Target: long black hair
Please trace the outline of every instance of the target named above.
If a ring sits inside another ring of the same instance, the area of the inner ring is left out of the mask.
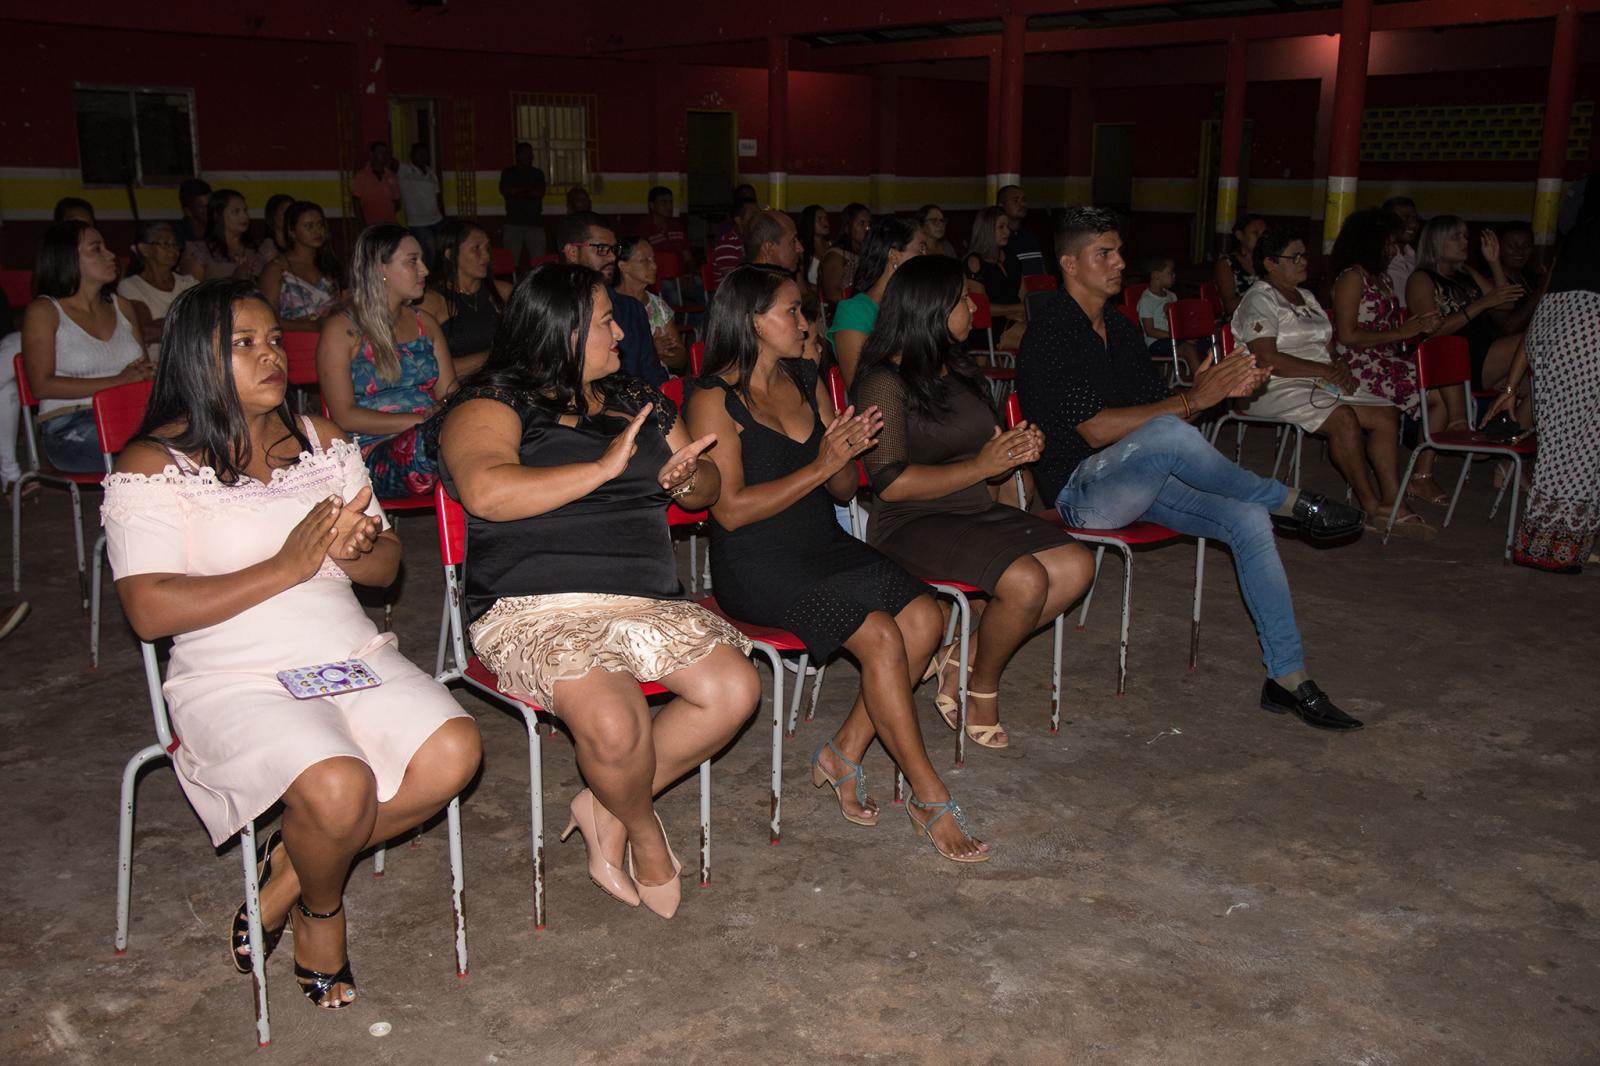
[[[459,264],[462,247],[473,234],[486,231],[474,222],[452,218],[443,223],[437,236],[435,262],[429,264],[431,272],[427,281],[428,286],[441,294],[452,315],[456,313],[456,301],[461,295],[458,285]],[[481,286],[487,291],[491,303],[497,314],[504,309],[505,304],[494,281],[491,262],[490,275],[485,277]]]
[[[33,295],[60,298],[69,297],[77,293],[82,283],[79,245],[82,233],[96,228],[79,220],[69,220],[52,224],[44,233],[37,253],[33,278]],[[116,285],[108,283],[100,291],[100,298],[107,302],[113,301]]]
[[[536,404],[558,414],[582,413],[584,355],[593,315],[596,290],[606,285],[600,272],[577,264],[548,263],[523,278],[516,286],[498,322],[492,347],[483,366],[467,380],[468,385],[508,390],[528,395]],[[600,382],[593,383],[603,399],[610,395],[606,386]]]
[[[1331,254],[1331,269],[1336,277],[1351,266],[1358,266],[1374,276],[1384,274],[1388,264],[1385,254],[1388,241],[1392,238],[1397,240],[1404,226],[1398,216],[1381,208],[1369,208],[1354,212],[1345,219],[1333,246]]]
[[[231,345],[235,304],[254,299],[271,308],[252,281],[231,278],[204,281],[184,291],[173,302],[166,315],[159,358],[146,415],[132,440],[148,441],[194,458],[212,470],[219,481],[230,485],[240,480],[249,461],[251,438],[232,372]],[[311,444],[283,401],[274,412],[285,430],[283,439],[294,438],[300,452],[311,452]],[[161,428],[178,424],[183,428],[174,434],[162,435]]]
[[[854,292],[861,293],[872,288],[888,268],[889,251],[903,251],[920,233],[920,227],[909,220],[893,215],[884,215],[874,221],[861,247],[853,281]]]
[[[271,240],[280,253],[287,251],[289,240],[289,227],[287,214],[284,215],[281,226],[275,225],[275,215],[279,207],[286,207],[296,202],[296,198],[286,193],[275,193],[268,197],[263,209],[266,237]]]
[[[759,342],[752,319],[771,309],[782,286],[795,283],[793,277],[780,267],[746,264],[726,275],[718,287],[708,311],[705,336],[705,355],[700,378],[708,382],[732,368],[737,376],[736,387],[742,397],[749,400],[749,381],[759,355]],[[799,358],[781,360],[779,365],[804,395]]]
[[[211,194],[208,201],[204,240],[215,256],[226,258],[229,254],[226,241],[224,215],[231,202],[235,199],[245,203],[242,193],[232,189],[218,189]],[[240,237],[242,247],[253,251],[258,245],[247,228]]]
[[[854,220],[863,213],[870,215],[870,209],[864,204],[857,202],[851,202],[842,209],[839,216],[839,227],[831,239],[833,245],[853,254],[859,254],[861,250],[854,245],[851,235]]]
[[[326,214],[319,204],[310,201],[298,200],[290,203],[283,215],[283,234],[285,242],[280,249],[281,254],[287,255],[297,242],[294,236],[294,227],[303,217],[314,212],[323,217],[326,224]],[[313,260],[319,272],[330,281],[336,293],[343,287],[343,264],[332,248],[331,234],[328,234],[322,245],[313,253]]]
[[[958,302],[967,299],[962,262],[947,256],[919,256],[904,262],[889,281],[876,322],[860,356],[857,382],[881,367],[902,377],[909,408],[921,418],[934,418],[950,409],[942,387],[941,371],[948,370],[950,382],[965,386],[991,407],[981,370],[966,356],[965,346],[949,334],[948,319]]]

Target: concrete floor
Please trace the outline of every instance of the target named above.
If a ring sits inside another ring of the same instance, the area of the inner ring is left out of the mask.
[[[692,888],[673,922],[617,905],[587,881],[582,844],[554,843],[577,778],[565,739],[545,743],[550,927],[533,931],[524,736],[516,719],[463,693],[485,734],[485,769],[463,804],[471,977],[453,976],[445,837],[440,826],[391,851],[385,879],[358,865],[347,893],[359,1004],[337,1015],[312,1009],[291,981],[290,940],[271,958],[272,1046],[254,1048],[250,983],[227,966],[224,935],[241,893],[236,850],[215,854],[165,766],[147,772],[139,789],[131,949],[112,954],[117,779],[124,758],[150,738],[137,648],[110,600],[102,667],[87,671],[87,633],[77,606],[65,501],[54,494],[26,508],[25,589],[35,613],[3,646],[0,924],[7,992],[0,1060],[10,1063],[1068,1063],[1560,1064],[1600,1060],[1600,840],[1596,791],[1597,575],[1559,579],[1501,565],[1485,467],[1478,468],[1455,524],[1432,546],[1364,539],[1332,550],[1281,539],[1315,678],[1369,728],[1332,736],[1256,709],[1260,656],[1226,555],[1209,553],[1201,669],[1185,671],[1192,550],[1172,547],[1139,555],[1128,696],[1115,698],[1116,562],[1084,632],[1067,632],[1064,729],[1048,734],[1049,637],[1030,642],[1004,677],[1010,752],[977,751],[946,779],[996,853],[989,865],[960,867],[937,858],[889,803],[893,770],[877,750],[867,764],[886,816],[875,830],[844,823],[829,795],[807,788],[806,755],[842,713],[856,680],[848,663],[830,671],[818,715],[786,749],[784,842],[767,846],[767,734],[759,723],[715,766],[713,885]],[[421,517],[401,522],[410,569],[396,624],[412,657],[430,664],[440,588],[431,525]],[[694,852],[695,789],[679,787],[659,803],[680,855]],[[953,745],[922,690],[923,723],[942,771]],[[1328,467],[1308,455],[1308,482],[1332,488]]]

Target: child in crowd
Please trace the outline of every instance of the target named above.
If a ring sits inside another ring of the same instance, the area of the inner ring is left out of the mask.
[[[1148,286],[1138,300],[1137,311],[1146,344],[1153,358],[1168,360],[1173,358],[1173,344],[1167,325],[1166,307],[1178,299],[1174,289],[1176,278],[1175,260],[1169,256],[1157,256],[1147,261]],[[1183,365],[1185,378],[1191,378],[1200,357],[1210,349],[1210,342],[1185,340],[1177,344],[1177,357]]]

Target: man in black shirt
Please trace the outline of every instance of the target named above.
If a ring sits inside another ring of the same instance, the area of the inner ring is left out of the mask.
[[[1267,673],[1260,706],[1275,713],[1293,712],[1309,725],[1332,730],[1357,730],[1363,723],[1341,712],[1307,675],[1287,579],[1272,536],[1274,518],[1322,539],[1359,533],[1366,515],[1357,509],[1251,474],[1225,458],[1189,423],[1219,401],[1252,395],[1270,376],[1243,347],[1200,370],[1192,390],[1174,393],[1156,377],[1138,326],[1119,313],[1106,313],[1107,304],[1121,289],[1123,265],[1115,215],[1097,208],[1072,208],[1058,221],[1055,241],[1066,287],[1031,322],[1018,354],[1016,384],[1025,418],[1043,431],[1047,444],[1034,472],[1043,498],[1052,501],[1069,527],[1111,530],[1142,519],[1231,546],[1243,596],[1257,627]]]
[[[1004,250],[1007,263],[1007,272],[1015,276],[1040,275],[1047,273],[1045,257],[1035,236],[1026,227],[1027,205],[1024,191],[1020,185],[1006,185],[998,191],[996,204],[1004,213],[1010,227],[1010,238]]]
[[[547,188],[546,175],[534,163],[534,149],[532,143],[523,141],[515,146],[514,165],[503,169],[498,186],[505,204],[505,222],[502,235],[502,245],[511,251],[518,266],[523,260],[525,252],[528,262],[545,255],[545,235],[542,205]]]

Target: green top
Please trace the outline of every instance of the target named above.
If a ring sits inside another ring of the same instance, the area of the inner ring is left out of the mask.
[[[859,293],[838,303],[835,308],[833,317],[829,325],[829,336],[830,342],[835,334],[842,330],[856,331],[866,335],[871,333],[879,313],[879,305],[867,293]]]

